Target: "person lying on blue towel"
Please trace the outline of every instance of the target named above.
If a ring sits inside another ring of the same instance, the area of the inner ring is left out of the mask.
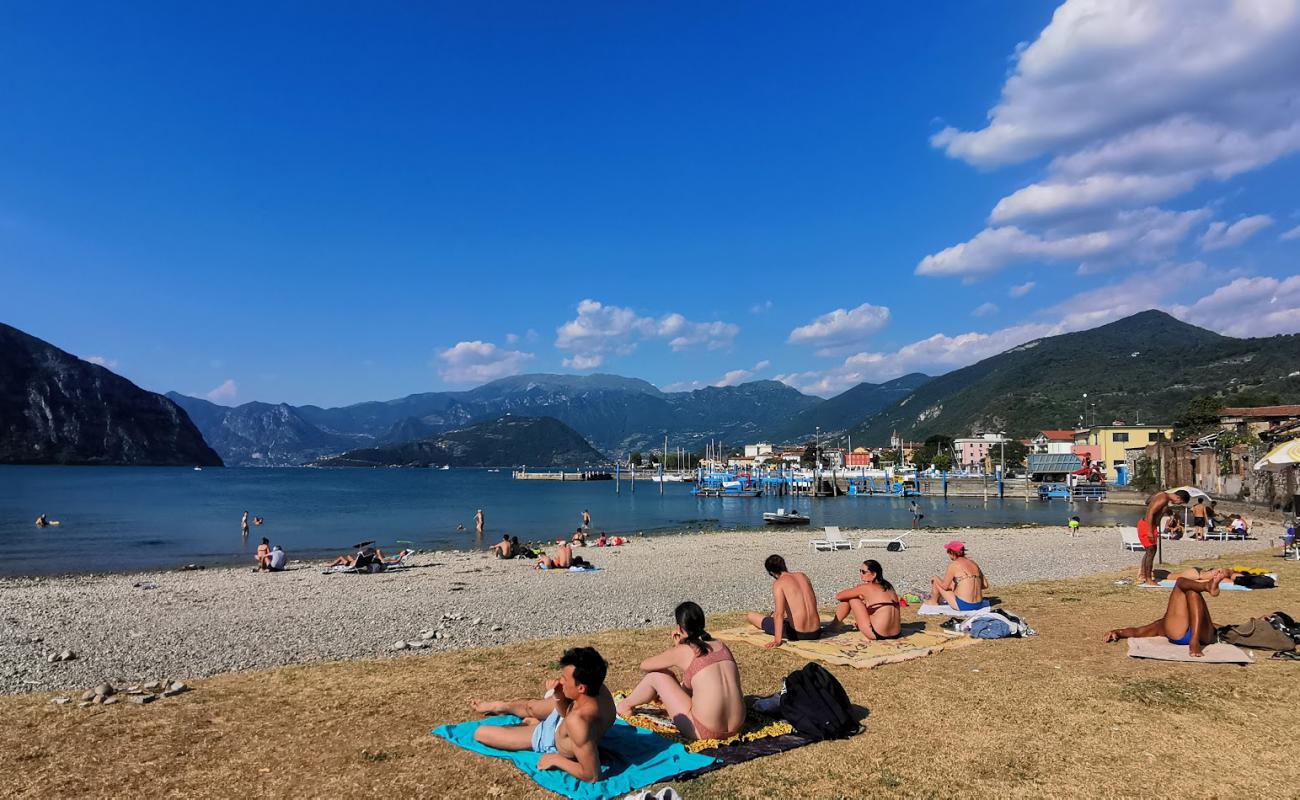
[[[548,681],[548,697],[541,699],[522,699],[503,701],[471,701],[471,708],[482,714],[509,714],[523,719],[518,725],[484,725],[475,730],[474,737],[478,743],[500,750],[515,751],[532,751],[542,754],[537,767],[542,770],[559,769],[582,781],[595,782],[601,775],[598,745],[617,718],[614,700],[604,683],[607,671],[607,663],[593,647],[577,647],[565,651],[560,660],[561,672],[558,680]]]

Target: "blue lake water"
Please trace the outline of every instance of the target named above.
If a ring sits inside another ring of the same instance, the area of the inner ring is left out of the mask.
[[[911,526],[907,499],[877,497],[801,498],[695,498],[689,484],[667,484],[661,497],[656,483],[638,480],[634,493],[626,480],[616,495],[614,482],[515,481],[507,471],[402,469],[325,469],[42,467],[0,466],[0,537],[4,550],[0,574],[18,575],[176,567],[190,562],[211,565],[249,561],[262,535],[283,546],[292,558],[331,555],[349,551],[353,543],[373,538],[384,548],[409,542],[419,549],[488,547],[506,532],[528,541],[570,534],[580,523],[583,509],[591,511],[594,531],[625,534],[762,526],[762,512],[793,506],[811,515],[812,526],[899,528]],[[931,525],[996,526],[1022,524],[1063,525],[1070,515],[1078,514],[1085,525],[1131,521],[1134,509],[1096,504],[1072,506],[1063,501],[916,498]],[[242,511],[267,520],[245,540],[239,535]],[[473,516],[477,508],[485,509],[487,533],[480,542],[474,534]],[[39,530],[32,522],[42,512],[61,525]]]

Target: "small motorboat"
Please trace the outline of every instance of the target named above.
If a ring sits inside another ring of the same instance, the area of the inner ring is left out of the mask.
[[[780,508],[775,512],[765,512],[763,515],[764,523],[770,525],[800,525],[809,524],[811,518],[794,509],[788,511],[784,508]]]

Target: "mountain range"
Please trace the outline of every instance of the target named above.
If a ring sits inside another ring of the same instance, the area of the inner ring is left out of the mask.
[[[547,467],[581,467],[600,464],[607,459],[590,445],[579,433],[553,417],[522,417],[506,415],[498,419],[479,423],[447,433],[402,443],[350,451],[318,461],[320,466],[429,466],[482,467],[515,466],[525,464]]]
[[[959,436],[1001,431],[1016,437],[1030,436],[1040,430],[1073,427],[1086,412],[1088,423],[1130,422],[1170,423],[1193,396],[1223,393],[1225,405],[1231,405],[1234,393],[1275,394],[1292,403],[1300,396],[1300,334],[1246,339],[1227,337],[1183,322],[1163,312],[1150,310],[1086,331],[1037,339],[921,384],[910,394],[857,424],[849,431],[856,442],[885,443],[894,430],[908,440],[921,440],[932,434]]]
[[[333,408],[250,402],[232,408],[176,393],[162,397],[13,328],[0,325],[0,462],[164,464],[294,465],[356,450],[378,451],[368,458],[455,463],[491,457],[493,465],[545,464],[532,455],[543,431],[586,464],[593,456],[555,431],[524,425],[522,418],[550,418],[609,456],[660,447],[666,434],[670,445],[697,452],[708,439],[734,445],[757,441],[803,443],[819,428],[827,442],[851,436],[855,444],[884,445],[894,431],[913,441],[934,434],[960,436],[999,430],[1021,438],[1039,430],[1072,427],[1085,413],[1089,422],[1170,422],[1194,395],[1217,394],[1230,406],[1234,397],[1275,395],[1283,403],[1300,399],[1300,335],[1239,340],[1196,327],[1158,311],[1147,311],[1091,330],[1041,338],[933,379],[917,372],[880,384],[862,383],[827,401],[772,380],[683,392],[664,392],[644,380],[610,375],[517,374],[465,391],[424,393]],[[513,430],[522,436],[516,458],[487,441]],[[451,434],[467,429],[485,438],[479,444]],[[500,422],[513,417],[506,429],[480,428],[480,424]],[[390,447],[414,442],[408,452]]]
[[[183,409],[160,395],[142,389],[104,367],[86,361],[8,325],[0,324],[0,463],[48,464],[221,466],[222,461],[208,444]]]
[[[230,464],[301,464],[350,449],[382,446],[426,438],[510,414],[519,417],[553,417],[574,429],[596,448],[613,455],[662,446],[664,435],[670,436],[670,447],[697,448],[710,438],[735,443],[761,438],[824,402],[776,381],[757,381],[729,387],[711,387],[685,392],[664,392],[644,380],[603,374],[581,375],[527,374],[499,379],[468,391],[423,393],[388,401],[375,401],[334,408],[248,403],[231,408],[171,392],[168,397],[187,409],[206,437]]]

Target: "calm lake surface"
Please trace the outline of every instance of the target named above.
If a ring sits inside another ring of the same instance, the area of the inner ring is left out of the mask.
[[[626,480],[616,496],[614,482],[515,481],[507,470],[331,469],[48,467],[0,466],[0,538],[5,552],[0,575],[56,574],[250,562],[262,535],[283,546],[292,559],[346,553],[356,541],[375,539],[383,548],[468,549],[489,546],[507,532],[527,541],[573,533],[585,508],[591,512],[593,531],[627,534],[762,526],[762,512],[793,505],[811,516],[813,526],[900,528],[911,526],[907,500],[878,497],[800,498],[695,498],[689,484],[667,484],[661,497],[656,483],[638,480],[634,493]],[[917,498],[929,525],[998,526],[1020,524],[1062,525],[1076,513],[1085,525],[1132,521],[1134,508],[1033,499]],[[239,532],[242,511],[266,519],[244,542]],[[482,507],[488,530],[482,542],[473,533],[473,515]],[[32,522],[42,512],[61,525],[39,530]]]

